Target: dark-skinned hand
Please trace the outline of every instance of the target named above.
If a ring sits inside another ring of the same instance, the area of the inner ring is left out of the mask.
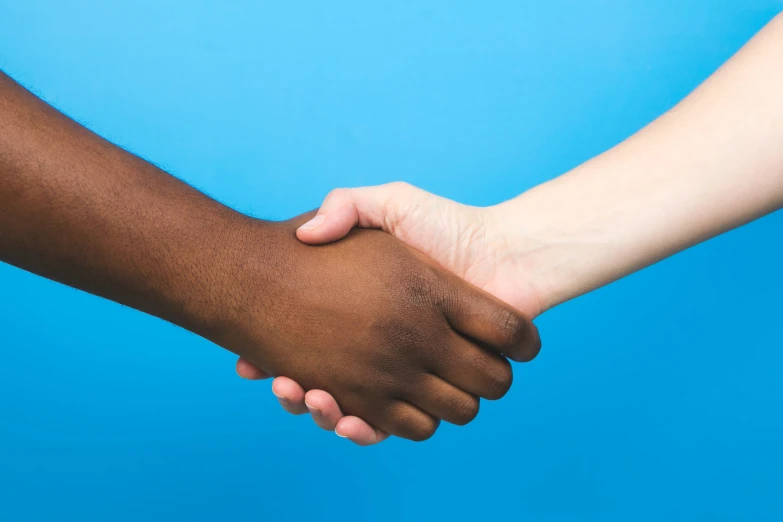
[[[282,223],[255,222],[250,227],[227,272],[235,278],[233,326],[215,340],[271,375],[284,375],[299,382],[305,389],[322,389],[332,394],[346,414],[357,415],[390,434],[419,441],[432,436],[440,419],[460,425],[472,421],[479,409],[479,398],[498,399],[511,387],[512,369],[503,354],[522,360],[533,358],[539,348],[536,328],[509,306],[437,267],[427,258],[386,233],[373,230],[355,230],[340,242],[316,247],[304,245],[295,238],[296,227],[306,221],[310,214]]]

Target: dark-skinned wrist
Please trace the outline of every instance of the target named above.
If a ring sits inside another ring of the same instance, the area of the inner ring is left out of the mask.
[[[285,267],[293,262],[286,246],[290,241],[289,233],[281,223],[260,220],[232,211],[216,224],[210,237],[204,237],[204,250],[192,266],[192,276],[197,282],[186,295],[186,312],[182,326],[232,352],[240,354],[243,346],[250,344],[257,345],[264,331],[264,312],[280,296],[272,295],[273,283],[284,277]]]

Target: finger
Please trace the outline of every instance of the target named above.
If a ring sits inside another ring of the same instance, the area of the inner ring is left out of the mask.
[[[282,407],[288,412],[295,415],[299,415],[309,412],[304,401],[305,393],[304,389],[296,382],[286,377],[278,377],[274,379],[272,386],[272,392],[278,399]]]
[[[423,382],[416,388],[417,392],[405,397],[410,403],[436,418],[458,425],[464,425],[472,421],[477,416],[479,409],[479,401],[477,397],[456,387],[437,376],[429,374],[425,377]]]
[[[493,400],[497,400],[506,394],[512,385],[513,375],[511,366],[506,358],[496,352],[484,348],[463,338],[459,334],[454,333],[454,339],[445,352],[441,352],[440,356],[428,362],[433,373],[454,387],[478,397]]]
[[[309,390],[304,397],[304,401],[315,423],[320,427],[328,431],[334,431],[338,422],[344,415],[332,395],[324,391],[318,390]]]
[[[539,353],[541,345],[539,334],[534,324],[517,311],[493,296],[449,274],[452,286],[450,294],[452,298],[446,301],[443,311],[452,328],[464,335],[478,341],[488,348],[494,349],[515,361],[530,361]]]
[[[389,434],[379,429],[374,428],[360,418],[353,416],[346,416],[339,420],[335,428],[335,433],[339,436],[348,439],[361,446],[367,446],[376,444],[388,438]]]
[[[422,195],[427,193],[405,183],[390,183],[384,185],[351,189],[335,189],[328,194],[317,213],[311,220],[299,227],[296,238],[307,244],[323,244],[341,239],[353,228],[357,225],[364,228],[379,228],[389,232],[393,231],[397,220],[407,214],[404,209],[410,207]]]
[[[394,401],[377,414],[378,419],[367,419],[385,432],[395,436],[415,441],[424,441],[433,436],[441,421],[417,407],[405,401]]]
[[[252,380],[266,379],[270,377],[267,373],[254,366],[246,360],[239,358],[236,364],[236,371],[239,376],[245,379]]]

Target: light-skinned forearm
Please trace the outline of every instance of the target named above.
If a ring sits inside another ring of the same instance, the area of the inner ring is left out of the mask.
[[[779,15],[714,75],[676,107],[621,144],[568,173],[495,207],[492,215],[508,232],[510,250],[519,249],[519,262],[545,290],[541,293],[549,298],[546,308],[595,289],[695,244],[783,207],[783,20]]]

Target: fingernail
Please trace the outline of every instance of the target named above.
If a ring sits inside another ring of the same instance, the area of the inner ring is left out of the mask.
[[[285,404],[289,404],[290,401],[287,398],[280,395],[279,395],[273,391],[273,393],[278,399],[280,403]]]
[[[322,416],[322,412],[318,408],[314,408],[308,405],[307,406],[307,407],[311,414],[314,418],[318,418]]]
[[[304,224],[299,227],[300,230],[304,230],[309,231],[314,229],[318,227],[324,220],[324,215],[318,215],[313,218]]]
[[[336,429],[335,430],[335,434],[339,437],[343,438],[347,438],[347,436],[342,434]]]

